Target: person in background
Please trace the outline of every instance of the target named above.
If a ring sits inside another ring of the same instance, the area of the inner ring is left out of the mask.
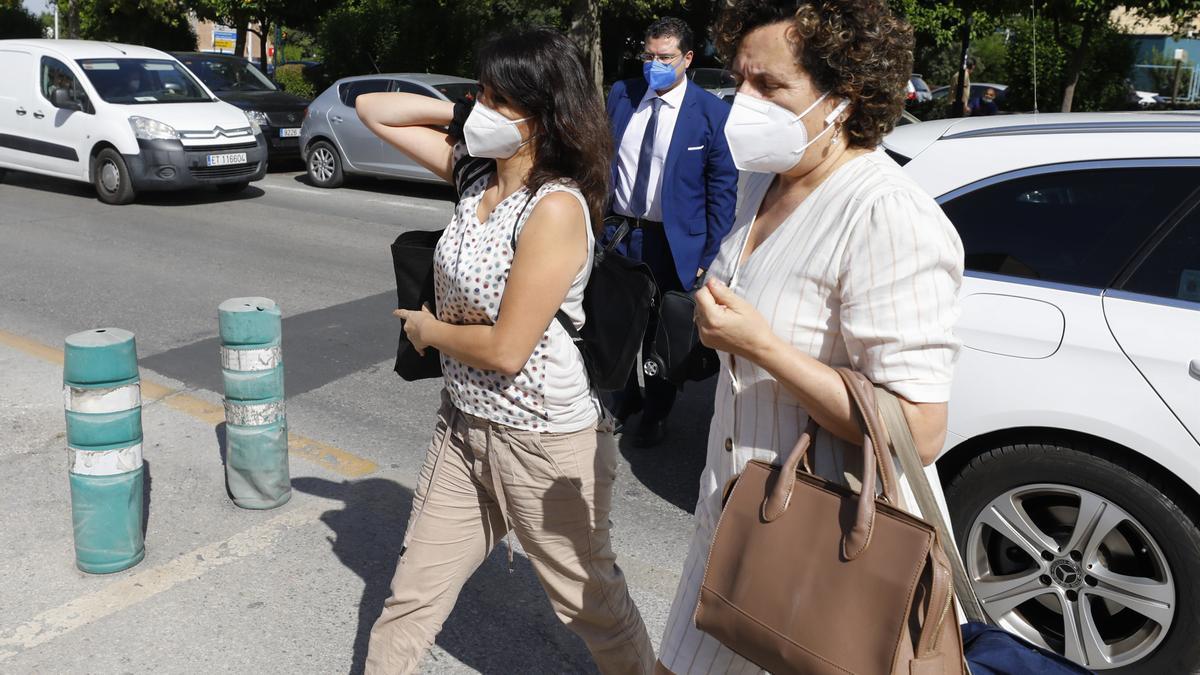
[[[724,125],[731,106],[688,80],[685,74],[693,59],[693,33],[685,22],[668,16],[651,24],[644,35],[643,77],[617,82],[608,96],[607,111],[616,148],[613,170],[612,214],[621,217],[632,230],[618,250],[648,264],[661,291],[691,291],[701,280],[733,222],[737,176],[724,136]],[[666,422],[676,397],[676,387],[663,379],[646,377],[644,399],[634,373],[626,390],[615,397],[615,415],[621,423],[640,410],[643,414],[633,442],[641,448],[660,444],[666,433]],[[605,234],[611,238],[617,226],[609,224]],[[655,335],[652,325],[647,336]]]
[[[370,634],[366,670],[371,675],[412,673],[438,634],[465,583],[501,538],[512,532],[520,542],[559,619],[584,640],[602,674],[648,674],[655,663],[652,645],[611,547],[609,515],[618,459],[613,435],[588,378],[581,353],[555,316],[561,309],[579,329],[584,324],[583,293],[592,271],[596,224],[607,202],[611,142],[597,89],[575,44],[550,29],[531,29],[491,39],[479,51],[481,93],[461,125],[450,102],[410,93],[371,93],[357,98],[357,114],[374,133],[443,179],[457,184],[461,198],[435,250],[433,265],[437,315],[422,307],[396,310],[415,349],[438,349],[445,387],[389,596]],[[456,167],[484,159],[479,175]],[[463,138],[448,135],[447,128],[461,129]],[[486,619],[503,624],[508,617],[497,615]]]
[[[972,100],[970,106],[971,116],[988,116],[997,114],[999,110],[996,101],[997,93],[994,88],[989,87],[978,97]]]

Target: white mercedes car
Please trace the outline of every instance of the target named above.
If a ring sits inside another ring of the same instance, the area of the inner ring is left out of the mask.
[[[937,199],[964,240],[966,269],[958,331],[964,343],[951,400],[948,442],[938,463],[960,547],[986,612],[997,624],[1093,669],[1127,673],[1185,673],[1200,669],[1200,530],[1200,114],[1176,113],[1018,115],[938,121],[901,126],[885,140],[885,150]]]

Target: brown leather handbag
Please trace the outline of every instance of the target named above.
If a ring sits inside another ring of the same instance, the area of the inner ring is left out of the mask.
[[[873,383],[850,369],[839,369],[863,422],[861,492],[812,474],[805,459],[816,427],[811,424],[781,467],[753,460],[731,484],[711,548],[695,614],[695,625],[744,657],[775,675],[825,673],[946,675],[967,673],[952,589],[952,571],[934,525],[901,509],[896,473],[884,437]],[[883,493],[876,497],[877,479]]]

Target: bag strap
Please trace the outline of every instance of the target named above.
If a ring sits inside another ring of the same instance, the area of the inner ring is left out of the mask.
[[[908,424],[896,396],[882,387],[876,386],[876,400],[880,417],[887,429],[889,438],[914,494],[922,517],[934,526],[953,575],[953,586],[960,605],[969,620],[988,623],[971,583],[949,527],[930,485]]]

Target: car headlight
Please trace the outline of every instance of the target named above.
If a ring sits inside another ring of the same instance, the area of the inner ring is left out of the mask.
[[[245,112],[253,131],[256,135],[262,133],[261,130],[262,126],[269,126],[269,121],[266,113],[259,111],[251,110]]]
[[[129,122],[136,138],[144,140],[179,140],[178,132],[171,126],[154,119],[138,116],[130,116]]]

